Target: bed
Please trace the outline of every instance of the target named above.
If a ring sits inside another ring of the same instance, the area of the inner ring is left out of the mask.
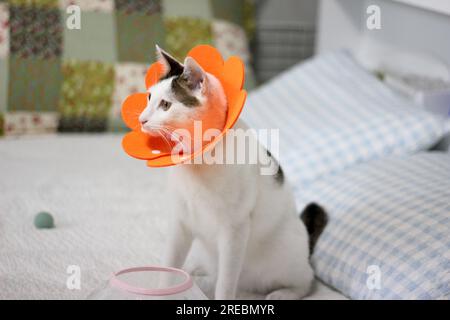
[[[433,147],[447,135],[443,148],[448,147],[450,122],[420,110],[388,88],[354,60],[353,55],[366,67],[378,68],[398,49],[428,53],[438,56],[448,65],[450,46],[443,40],[450,25],[447,16],[386,0],[367,1],[327,0],[320,3],[316,53],[318,57],[288,70],[249,95],[242,117],[253,128],[280,128],[280,153],[269,144],[265,144],[279,160],[294,191],[299,211],[310,201],[320,202],[332,215],[330,226],[319,241],[312,261],[319,279],[315,281],[312,293],[305,299],[450,299],[450,204],[449,154],[421,153]],[[113,271],[132,266],[158,264],[165,240],[165,203],[171,199],[164,193],[166,169],[147,169],[144,163],[128,158],[120,147],[121,134],[54,134],[37,136],[7,137],[0,140],[0,299],[83,299],[104,283]],[[379,5],[383,10],[383,31],[367,31],[361,15],[369,4]],[[55,217],[56,229],[38,230],[33,225],[34,216],[41,211],[48,211]],[[390,267],[384,274],[382,288],[368,291],[367,278],[371,276],[371,266]],[[380,202],[380,193],[385,198],[399,190],[402,185],[403,201]],[[80,289],[67,286],[75,269],[80,271]],[[399,207],[409,195],[415,195],[413,208]],[[366,218],[373,223],[366,224],[366,234],[356,222]],[[387,227],[391,212],[396,216],[395,224]],[[386,169],[398,174],[385,175]],[[416,34],[413,40],[404,34]],[[372,221],[374,216],[385,220]],[[418,180],[409,182],[410,176]]]
[[[250,94],[243,117],[253,128],[276,128],[283,124],[280,131],[280,150],[266,145],[279,160],[294,191],[299,211],[311,201],[324,205],[330,217],[330,222],[317,244],[312,261],[318,275],[327,285],[317,280],[308,299],[381,299],[385,298],[430,299],[450,297],[450,260],[448,249],[450,245],[450,171],[448,155],[420,155],[421,151],[429,149],[450,132],[449,120],[412,107],[410,103],[394,93],[356,63],[348,52],[339,51],[317,57],[288,71]],[[112,272],[131,266],[158,264],[165,242],[165,205],[171,197],[164,192],[166,169],[147,168],[144,163],[128,157],[121,149],[121,134],[63,134],[58,135],[10,137],[0,140],[0,288],[0,299],[83,299],[107,280]],[[377,291],[367,290],[366,279],[369,275],[365,269],[374,262],[387,268],[384,283],[389,285]],[[56,229],[36,229],[33,224],[34,216],[41,211],[48,211],[55,217]],[[270,113],[274,104],[267,97],[274,93],[286,103],[277,105],[277,113]],[[80,270],[80,288],[72,288],[70,284],[74,270]],[[319,87],[326,92],[336,94],[338,101],[315,92]],[[287,91],[283,85],[299,84],[304,89]],[[373,221],[367,226],[368,234],[359,227],[365,221]],[[414,271],[414,281],[403,275]],[[379,201],[395,195],[391,202]],[[375,256],[367,247],[377,248]],[[347,75],[339,68],[345,64]],[[355,80],[361,87],[354,91]],[[410,182],[410,176],[418,178]]]
[[[112,134],[86,135],[69,135],[52,135],[37,137],[8,138],[0,141],[0,165],[2,178],[0,184],[0,299],[84,299],[94,290],[103,284],[112,272],[126,267],[157,264],[163,247],[165,236],[164,230],[166,225],[164,203],[169,200],[163,191],[166,169],[148,169],[144,164],[126,156],[120,147],[121,136]],[[346,299],[346,297],[317,281],[308,299]],[[37,230],[33,224],[34,215],[40,211],[48,211],[55,217],[56,229]],[[81,290],[69,290],[66,285],[70,275],[68,268],[73,265],[79,266],[81,273]]]
[[[450,297],[450,259],[448,249],[450,245],[450,165],[448,154],[421,153],[434,145],[450,131],[449,120],[412,106],[411,102],[399,96],[358,64],[349,52],[340,50],[313,58],[294,67],[250,94],[242,117],[253,129],[280,128],[280,151],[270,144],[265,145],[279,161],[294,192],[299,212],[310,202],[316,202],[324,206],[329,215],[329,223],[319,240],[311,260],[319,278],[307,299],[384,299],[437,299]],[[0,140],[0,258],[0,299],[83,299],[107,280],[112,272],[131,266],[158,264],[164,247],[166,222],[165,207],[171,196],[164,192],[167,169],[148,169],[144,163],[128,157],[121,149],[121,134],[65,134],[59,135],[11,137]],[[54,216],[57,228],[48,230],[36,229],[33,225],[34,216],[41,211],[48,211]],[[385,286],[372,291],[366,283],[373,266],[380,268]],[[80,270],[80,288],[70,286],[74,270]],[[273,96],[284,103],[277,104]],[[303,90],[294,90],[297,84]]]

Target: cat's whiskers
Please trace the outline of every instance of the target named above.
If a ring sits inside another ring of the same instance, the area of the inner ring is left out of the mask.
[[[167,145],[170,150],[172,146],[171,144],[167,138],[164,134],[165,133],[161,132],[161,135],[163,139]],[[161,129],[160,129],[160,130],[164,131]]]
[[[183,151],[188,149],[186,147],[186,146],[183,142],[176,134],[165,128],[162,129],[165,131],[169,136],[170,134],[171,139],[174,141],[179,142],[177,143],[181,144]]]
[[[170,150],[172,147],[171,143],[168,140],[164,133],[164,128],[160,126],[157,126],[153,125],[149,127],[151,128],[150,129],[154,130],[159,134],[157,135],[161,136],[164,141],[167,145]]]

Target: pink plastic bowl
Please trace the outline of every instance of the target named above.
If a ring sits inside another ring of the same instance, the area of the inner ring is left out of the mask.
[[[148,266],[142,267],[135,267],[122,270],[113,274],[109,281],[99,289],[93,292],[87,299],[102,300],[128,300],[132,299],[163,300],[203,300],[207,298],[195,284],[189,274],[182,270],[168,267]]]

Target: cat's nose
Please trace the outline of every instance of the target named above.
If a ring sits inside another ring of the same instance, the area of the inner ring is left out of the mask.
[[[140,120],[141,125],[145,125],[148,121],[149,120]]]

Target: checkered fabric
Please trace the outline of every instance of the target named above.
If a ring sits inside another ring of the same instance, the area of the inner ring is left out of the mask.
[[[349,297],[356,299],[450,299],[450,155],[442,152],[424,152],[413,155],[395,156],[360,165],[336,175],[317,181],[304,190],[299,200],[302,206],[314,201],[324,206],[329,215],[329,223],[316,245],[312,260],[317,275],[327,283],[333,286]]]
[[[280,129],[279,159],[294,187],[297,194],[301,193],[303,186],[322,176],[338,172],[355,164],[387,155],[410,153],[428,148],[438,141],[448,130],[448,121],[418,108],[398,96],[377,79],[357,64],[348,52],[340,51],[319,56],[307,62],[296,66],[251,93],[244,108],[243,117],[251,127],[258,128]],[[261,141],[269,149],[273,148],[264,141]],[[274,155],[277,150],[271,150]]]
[[[249,64],[250,59],[246,33],[243,27],[248,24],[248,0],[236,0],[230,1],[208,0],[187,1],[182,0],[0,0],[0,133],[15,134],[63,131],[86,131],[125,130],[120,114],[121,103],[129,94],[145,90],[143,73],[155,59],[155,43],[182,60],[192,46],[202,43],[212,44],[226,56],[239,55]],[[73,11],[67,9],[77,6],[81,13],[81,29],[68,28],[73,21]],[[254,84],[250,75],[248,85]]]

